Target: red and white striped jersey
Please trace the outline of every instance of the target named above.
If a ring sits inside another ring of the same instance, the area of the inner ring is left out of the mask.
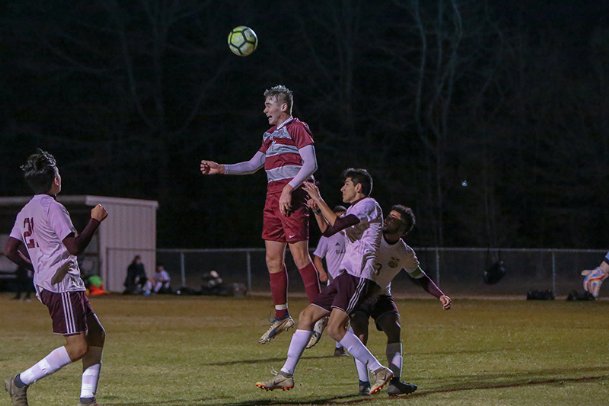
[[[302,159],[299,154],[298,150],[314,143],[311,132],[307,124],[296,118],[291,117],[280,125],[272,127],[264,133],[262,144],[259,151],[265,154],[265,161],[264,166],[267,176],[268,185],[267,189],[267,193],[280,193],[285,185],[298,173],[302,166]],[[309,180],[314,180],[311,176]]]

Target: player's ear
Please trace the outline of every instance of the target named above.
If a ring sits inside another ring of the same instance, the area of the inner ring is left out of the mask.
[[[280,107],[280,109],[282,112],[286,112],[288,111],[288,107],[287,103],[282,103]]]

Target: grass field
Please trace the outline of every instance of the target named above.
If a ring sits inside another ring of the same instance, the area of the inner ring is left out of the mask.
[[[278,369],[282,366],[291,333],[282,335],[268,345],[257,345],[257,338],[266,328],[271,308],[269,298],[143,297],[125,297],[117,295],[91,300],[108,333],[98,400],[103,405],[250,405],[356,403],[434,405],[609,405],[609,302],[541,302],[455,299],[453,311],[444,312],[434,300],[400,300],[405,354],[404,378],[419,385],[417,393],[398,399],[388,398],[385,391],[371,398],[357,397],[357,378],[351,357],[331,357],[334,345],[326,336],[315,348],[306,351],[296,371],[296,387],[288,392],[265,392],[256,388],[253,383],[270,376],[271,368]],[[25,369],[62,343],[64,339],[50,334],[50,321],[45,307],[36,302],[14,302],[7,293],[0,297],[0,371],[4,377]],[[77,405],[80,386],[80,366],[70,365],[52,376],[38,382],[29,389],[30,405]],[[371,328],[370,349],[385,363],[384,336]],[[291,301],[293,312],[303,308],[304,300]],[[4,392],[0,398],[0,405],[10,404]]]

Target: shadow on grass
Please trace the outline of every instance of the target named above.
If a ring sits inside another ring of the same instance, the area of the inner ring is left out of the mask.
[[[115,406],[178,406],[195,405],[203,403],[210,405],[224,405],[228,404],[238,406],[273,405],[324,404],[360,404],[382,399],[387,400],[386,394],[381,393],[379,396],[361,397],[354,393],[316,398],[300,397],[295,393],[294,399],[256,399],[238,402],[232,401],[228,398],[194,399],[175,399],[170,401],[118,402],[106,401],[105,404]],[[597,376],[569,377],[543,378],[534,379],[526,378],[497,383],[487,382],[472,382],[465,384],[448,384],[441,388],[418,391],[403,398],[422,398],[434,394],[478,390],[514,388],[529,386],[571,383],[583,383],[609,380],[609,374]],[[398,397],[390,399],[401,399]]]
[[[261,359],[241,360],[227,361],[207,363],[203,363],[200,365],[213,366],[219,366],[242,365],[246,365],[262,363],[275,362],[283,362],[286,360],[286,356],[279,358],[265,358]],[[328,355],[318,356],[304,356],[301,358],[302,360],[313,359],[340,358],[335,356],[332,354]]]
[[[524,378],[512,380],[504,382],[472,382],[464,384],[448,384],[443,387],[435,389],[419,391],[407,397],[423,397],[439,393],[447,393],[465,391],[478,390],[516,388],[520,387],[540,385],[549,385],[571,383],[582,383],[597,382],[609,380],[609,374],[604,375],[594,376],[570,377],[540,378]]]

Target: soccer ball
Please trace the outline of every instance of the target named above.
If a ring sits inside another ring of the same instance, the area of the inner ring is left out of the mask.
[[[228,41],[229,49],[236,55],[244,57],[253,53],[257,49],[258,41],[256,34],[251,28],[244,26],[237,26],[228,34]]]

